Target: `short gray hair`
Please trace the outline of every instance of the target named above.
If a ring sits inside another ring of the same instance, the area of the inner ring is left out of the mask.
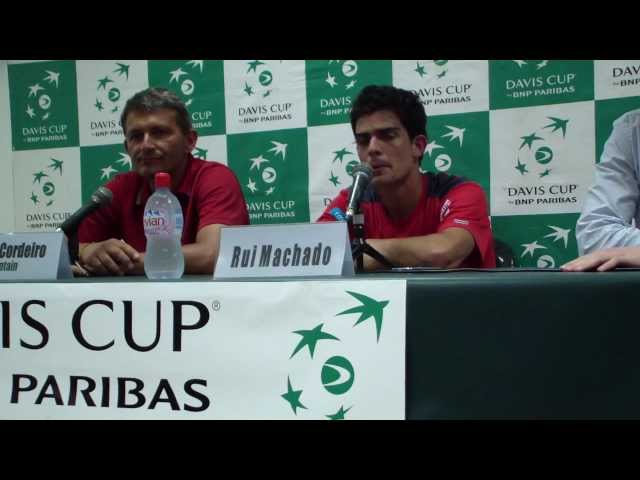
[[[192,130],[192,126],[190,116],[183,101],[174,93],[165,88],[151,87],[137,93],[127,101],[120,118],[120,123],[123,130],[126,134],[126,119],[129,113],[136,111],[152,112],[161,109],[170,109],[176,112],[177,123],[183,133],[187,134]]]

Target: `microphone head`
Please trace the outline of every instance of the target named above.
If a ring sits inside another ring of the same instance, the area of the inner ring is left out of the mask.
[[[358,174],[363,175],[367,178],[367,181],[369,181],[373,175],[373,171],[372,169],[368,164],[364,163],[361,163],[352,169],[352,176],[355,178]]]
[[[102,206],[108,204],[112,201],[113,195],[111,190],[104,186],[100,186],[91,196],[91,202]]]

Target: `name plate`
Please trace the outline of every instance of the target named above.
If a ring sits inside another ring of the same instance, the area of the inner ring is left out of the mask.
[[[62,232],[48,232],[46,233],[18,233],[0,234],[0,280],[53,280],[73,277],[69,259],[67,240]]]
[[[346,222],[323,222],[321,223],[306,223],[223,227],[221,231],[220,249],[213,279],[224,279],[253,277],[314,276],[345,276],[354,274],[354,268]]]

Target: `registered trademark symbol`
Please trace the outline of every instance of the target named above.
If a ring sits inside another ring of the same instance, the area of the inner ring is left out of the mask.
[[[219,311],[221,307],[220,301],[216,300],[212,302],[212,309],[215,311]]]

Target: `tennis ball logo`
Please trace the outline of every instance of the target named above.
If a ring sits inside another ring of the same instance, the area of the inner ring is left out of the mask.
[[[43,185],[42,190],[42,192],[47,196],[52,196],[55,192],[55,187],[53,183],[51,182],[47,182]]]
[[[266,70],[260,73],[258,79],[259,83],[263,86],[267,86],[271,84],[273,79],[272,74],[270,71]]]
[[[554,258],[549,255],[542,255],[537,261],[537,267],[540,268],[554,268],[555,266],[555,262]]]
[[[108,97],[110,101],[115,103],[116,102],[120,99],[121,93],[119,89],[114,87],[110,89],[108,93]]]
[[[342,68],[342,72],[345,77],[352,77],[356,74],[358,70],[358,66],[356,62],[352,60],[348,60],[343,63]]]
[[[52,103],[51,99],[48,95],[44,94],[39,97],[38,103],[41,109],[45,110],[50,108],[50,107]]]
[[[535,153],[535,158],[537,162],[544,165],[550,163],[553,158],[553,151],[548,147],[544,146],[537,149]]]
[[[339,356],[333,356],[326,361],[323,366],[321,372],[321,380],[324,387],[328,392],[337,395],[343,394],[350,390],[353,384],[355,376],[354,369],[351,363],[345,357]]]
[[[262,174],[262,178],[264,182],[269,184],[275,182],[277,175],[277,174],[276,170],[272,167],[267,167],[263,170]]]
[[[182,82],[181,86],[181,90],[184,95],[192,95],[195,89],[195,85],[194,83],[191,79],[187,79]]]
[[[446,154],[441,154],[436,157],[434,164],[436,169],[441,172],[445,172],[449,170],[452,164],[452,161],[450,156]]]

